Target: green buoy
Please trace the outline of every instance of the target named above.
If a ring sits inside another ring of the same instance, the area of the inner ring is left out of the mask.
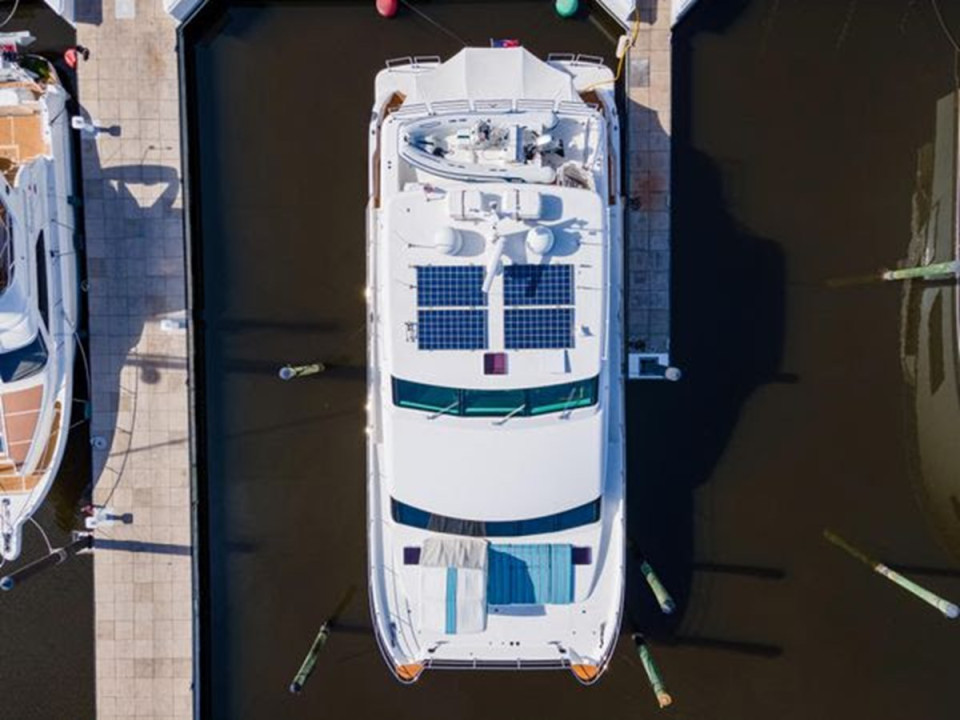
[[[578,0],[555,0],[555,9],[558,15],[564,18],[572,17],[578,11]]]

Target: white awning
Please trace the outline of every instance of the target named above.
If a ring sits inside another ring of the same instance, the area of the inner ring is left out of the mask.
[[[408,99],[413,102],[433,102],[446,100],[481,99],[493,100],[514,99],[578,100],[570,75],[540,60],[523,48],[466,48],[433,70],[424,72],[416,77],[415,94]]]

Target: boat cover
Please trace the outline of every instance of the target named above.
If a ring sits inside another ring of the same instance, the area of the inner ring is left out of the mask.
[[[522,48],[465,48],[455,56],[430,71],[417,74],[414,94],[407,100],[411,102],[434,102],[448,100],[479,100],[536,99],[559,101],[579,100],[570,75],[542,61]]]
[[[421,623],[424,629],[449,634],[460,634],[482,632],[486,626],[487,549],[489,543],[483,539],[463,537],[436,537],[425,539],[420,556],[421,602]]]

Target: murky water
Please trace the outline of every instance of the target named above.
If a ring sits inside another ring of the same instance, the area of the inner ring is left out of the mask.
[[[933,139],[935,101],[951,89],[953,52],[926,2],[846,3],[792,0],[717,3],[703,0],[676,41],[674,203],[674,353],[685,374],[682,383],[630,385],[630,535],[635,552],[650,559],[682,605],[671,623],[660,618],[635,565],[630,567],[625,631],[645,631],[681,714],[691,718],[953,718],[960,706],[952,665],[960,643],[944,619],[824,542],[826,526],[891,563],[924,572],[913,576],[944,594],[960,597],[960,572],[915,498],[910,459],[913,446],[899,356],[900,288],[888,285],[827,286],[826,279],[870,273],[907,256],[917,149]],[[375,72],[386,58],[414,54],[452,55],[464,41],[485,45],[490,37],[520,37],[530,49],[612,55],[610,32],[587,17],[562,23],[544,2],[417,2],[437,25],[407,11],[390,23],[377,18],[370,3],[243,5],[203,17],[190,39],[194,120],[192,184],[200,218],[194,230],[202,274],[198,289],[206,524],[204,687],[208,716],[220,718],[375,717],[441,718],[642,716],[655,713],[655,703],[626,637],[607,678],[585,691],[564,674],[431,673],[415,688],[398,687],[383,666],[368,627],[365,581],[363,213],[366,197],[366,127]],[[292,698],[285,690],[319,624],[352,586],[358,590],[303,696]],[[330,366],[321,377],[281,384],[274,376],[279,365],[318,359]],[[951,6],[945,20],[960,33],[960,13]]]

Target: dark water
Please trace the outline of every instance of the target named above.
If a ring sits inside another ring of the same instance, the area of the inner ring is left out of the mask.
[[[7,593],[0,594],[0,718],[14,720],[66,720],[93,718],[95,713],[93,579],[91,556],[73,557],[60,566],[47,570]],[[45,503],[34,517],[55,548],[70,543],[70,530],[78,527],[77,512],[87,495],[90,473],[89,433],[83,419],[83,406],[74,404],[73,428],[64,460]],[[75,31],[39,1],[21,3],[4,32],[28,30],[37,38],[29,50],[57,60],[65,48],[75,43]],[[0,576],[47,553],[43,535],[34,525],[25,527],[23,552],[15,565],[3,566]],[[85,367],[79,355],[75,371],[75,398],[82,400],[88,396]],[[73,93],[74,81],[58,63],[64,83]],[[0,4],[0,19],[5,18],[13,3]]]
[[[907,253],[917,148],[932,140],[935,101],[952,87],[953,54],[927,2],[770,1],[703,3],[676,38],[674,127],[674,355],[685,374],[682,383],[630,385],[630,537],[637,555],[649,557],[681,604],[673,623],[659,617],[634,564],[629,570],[626,630],[646,631],[680,713],[688,718],[955,718],[960,708],[954,666],[960,644],[957,628],[822,540],[826,526],[893,564],[944,572],[914,576],[941,593],[960,599],[960,571],[915,500],[899,357],[900,289],[873,284],[832,289],[823,281],[892,266]],[[408,10],[390,23],[376,17],[371,2],[214,7],[188,34],[193,120],[191,179],[198,219],[194,239],[203,276],[197,287],[198,337],[204,353],[201,420],[206,552],[203,652],[205,715],[218,718],[383,717],[435,718],[653,716],[656,706],[627,638],[601,686],[585,691],[563,673],[429,673],[415,688],[398,687],[383,665],[369,631],[365,586],[364,364],[364,208],[366,200],[366,128],[375,73],[387,57],[455,53],[461,42]],[[613,41],[588,16],[562,23],[544,2],[420,2],[416,6],[465,41],[485,45],[489,37],[520,37],[530,49],[612,55]],[[358,589],[303,696],[292,698],[285,690],[319,624],[352,586]],[[279,365],[318,359],[331,367],[322,377],[282,384],[274,376]],[[951,4],[945,18],[960,35],[960,9]]]

